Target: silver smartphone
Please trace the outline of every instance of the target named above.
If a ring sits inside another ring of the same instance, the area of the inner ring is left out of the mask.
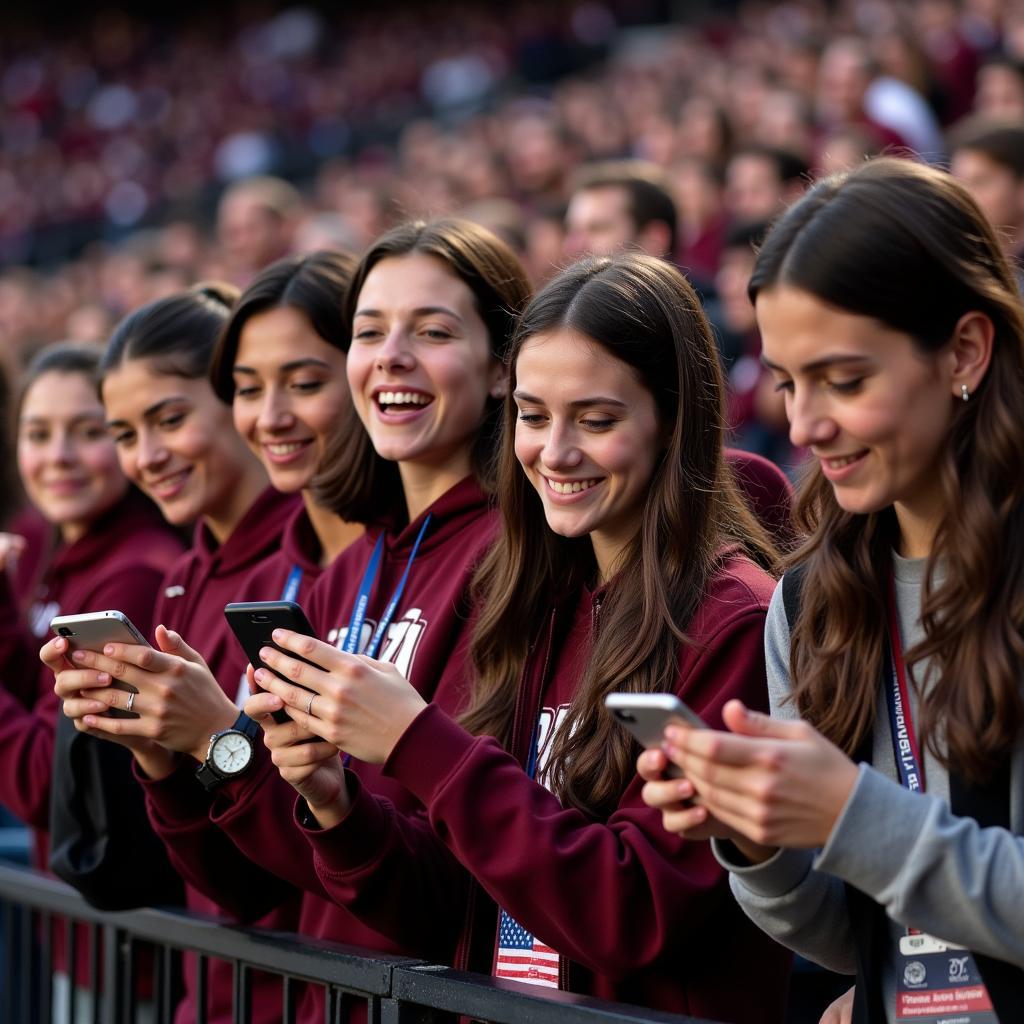
[[[677,720],[696,728],[707,728],[706,723],[690,708],[672,693],[635,694],[618,692],[609,694],[605,697],[605,706],[618,721],[636,738],[645,749],[661,748],[665,726]],[[682,771],[671,763],[665,771],[666,776],[672,778],[682,778]]]
[[[122,612],[114,610],[58,616],[51,620],[50,627],[53,632],[67,640],[70,650],[89,650],[100,654],[107,643],[117,643],[150,646],[145,637]],[[138,714],[114,708],[105,713],[108,717],[139,718]],[[138,691],[129,684],[113,678],[110,686],[131,693]]]

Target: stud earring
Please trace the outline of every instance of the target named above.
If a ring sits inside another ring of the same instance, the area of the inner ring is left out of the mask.
[[[961,384],[961,396],[963,401],[965,402],[969,401],[970,393],[967,384]]]

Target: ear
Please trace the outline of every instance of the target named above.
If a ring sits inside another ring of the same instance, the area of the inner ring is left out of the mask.
[[[994,324],[988,315],[979,311],[973,311],[963,315],[955,327],[950,347],[950,355],[952,362],[951,390],[955,399],[963,398],[963,385],[967,386],[969,394],[973,394],[981,384],[988,370],[991,361],[994,339]]]
[[[489,396],[495,399],[503,399],[506,395],[508,390],[509,374],[507,366],[495,358],[492,362],[492,367],[489,376]]]

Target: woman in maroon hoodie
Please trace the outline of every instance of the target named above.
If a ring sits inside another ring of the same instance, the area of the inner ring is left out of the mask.
[[[179,537],[167,526],[154,505],[131,486],[120,469],[97,394],[100,350],[84,345],[61,344],[42,350],[28,369],[17,415],[17,462],[25,493],[49,529],[22,537],[0,534],[0,623],[0,800],[34,829],[34,864],[45,871],[49,863],[49,823],[56,722],[61,707],[53,690],[53,673],[38,660],[38,649],[55,615],[114,609],[122,610],[140,629],[150,630],[159,581],[184,548]],[[80,963],[79,979],[87,979],[87,964]]]
[[[93,668],[100,656],[75,657],[76,669],[64,668],[64,644],[59,639],[45,646],[40,654],[58,673],[56,689],[80,729],[121,742],[133,751],[140,779],[165,776],[176,767],[178,757],[155,731],[154,704],[172,706],[178,719],[159,723],[160,731],[190,731],[192,719],[214,722],[213,730],[233,727],[240,718],[236,704],[246,661],[223,621],[223,604],[236,599],[252,570],[279,547],[280,533],[300,502],[268,487],[265,470],[233,428],[230,408],[213,393],[208,377],[212,349],[229,316],[236,294],[225,289],[202,286],[150,304],[129,315],[116,329],[103,358],[102,397],[124,473],[154,500],[171,523],[196,523],[193,546],[171,568],[162,580],[156,612],[156,645],[162,653],[183,650],[183,634],[195,645],[225,689],[194,685],[189,675],[154,683],[146,672],[123,677],[140,691],[131,698],[136,719],[111,719],[98,715],[104,704],[81,696],[79,691],[98,682],[106,689],[111,679]],[[231,965],[216,960],[208,966],[208,1019],[213,1023],[230,1021],[233,986]],[[279,1018],[280,986],[273,978],[253,977],[254,1020],[270,1022]],[[188,888],[188,907],[211,913],[236,913],[241,909]],[[291,931],[297,923],[298,901],[292,899],[261,923]],[[237,864],[229,839],[215,835],[205,851],[212,863]],[[182,1003],[176,1016],[179,1024],[195,1019],[191,994]],[[186,989],[195,993],[194,962],[186,957]],[[266,876],[254,867],[247,879],[254,884],[265,884]],[[197,800],[209,800],[197,779],[190,779]],[[205,747],[199,742],[189,749],[202,761]]]
[[[310,617],[320,633],[344,641],[357,606],[360,610],[354,638],[397,666],[427,698],[465,633],[471,572],[495,532],[487,495],[496,421],[506,383],[502,355],[529,290],[525,273],[507,246],[490,233],[466,221],[403,224],[380,238],[358,265],[344,313],[355,332],[347,370],[354,397],[325,457],[320,501],[347,521],[367,523],[366,537],[355,542],[324,572],[309,601]],[[211,810],[200,808],[181,769],[147,786],[153,818],[162,834],[175,833],[173,856],[186,877],[203,890],[262,909],[281,898],[280,884],[254,885],[225,858],[211,858],[208,845],[229,835],[238,848],[297,889],[306,890],[300,929],[304,934],[390,951],[449,958],[458,928],[447,928],[410,946],[403,935],[383,935],[325,897],[303,834],[291,824],[295,793],[281,778],[261,744],[247,770],[217,785]],[[366,786],[410,810],[419,806],[402,788],[381,777],[377,766],[353,765]],[[456,900],[466,889],[463,870],[443,851],[437,859],[445,887]],[[263,722],[271,745],[293,730]],[[322,1019],[312,995],[302,1009],[302,1020]],[[235,360],[236,381],[244,388],[251,364]],[[197,678],[203,669],[189,653],[188,671]],[[108,703],[117,703],[119,690],[95,694]],[[132,652],[118,648],[117,658],[135,657]]]
[[[323,743],[274,752],[306,803],[299,810],[324,888],[377,927],[427,932],[452,926],[450,893],[422,885],[422,862],[438,862],[437,846],[449,850],[475,878],[457,963],[512,978],[719,1020],[778,1021],[782,1017],[789,955],[753,929],[731,898],[725,874],[702,844],[673,840],[642,801],[634,764],[638,747],[602,707],[608,692],[673,690],[712,725],[735,694],[766,706],[763,624],[774,581],[750,556],[772,564],[772,547],[736,495],[722,452],[722,383],[713,340],[696,297],[679,273],[659,260],[633,255],[581,261],[549,284],[527,308],[515,339],[498,485],[503,531],[475,579],[479,610],[466,669],[428,705],[394,668],[283,631],[274,638],[315,666],[267,651],[267,662],[308,691],[260,671],[258,681],[276,696],[256,695],[247,706],[254,715],[285,706],[298,726],[329,740],[353,757],[383,765],[384,775],[420,799],[427,816],[398,815],[328,756],[317,762]]]

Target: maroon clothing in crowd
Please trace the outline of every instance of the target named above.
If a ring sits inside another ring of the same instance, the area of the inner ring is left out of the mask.
[[[289,894],[304,892],[298,931],[307,936],[450,962],[459,929],[458,913],[442,920],[426,935],[415,919],[405,928],[408,907],[393,904],[387,884],[377,885],[373,877],[361,881],[360,895],[350,911],[327,899],[313,862],[312,851],[293,821],[296,792],[282,780],[261,743],[256,764],[244,776],[217,789],[212,805],[197,796],[183,768],[162,781],[146,783],[153,821],[169,839],[176,867],[190,883],[240,912],[261,913]],[[468,588],[476,563],[494,538],[496,520],[480,487],[469,478],[452,488],[411,524],[400,528],[371,527],[326,569],[310,596],[307,611],[318,635],[333,642],[346,629],[366,567],[379,537],[384,536],[382,567],[369,599],[365,630],[375,627],[408,563],[408,559],[427,512],[431,518],[379,657],[394,662],[428,701],[465,634],[469,607]],[[446,893],[451,906],[458,906],[466,890],[466,873],[442,847],[415,865],[420,885]],[[397,782],[382,776],[380,767],[352,761],[351,770],[372,793],[379,794],[404,813],[422,810],[416,800]],[[363,903],[393,907],[388,929],[379,931],[360,917]],[[298,1015],[304,1023],[323,1019],[320,992],[306,994]],[[236,844],[233,858],[211,854],[224,842]]]
[[[248,660],[227,625],[223,609],[228,602],[239,600],[277,600],[279,593],[253,593],[245,583],[259,564],[280,551],[284,529],[302,501],[297,495],[283,495],[267,487],[224,543],[219,545],[203,523],[196,525],[193,547],[178,560],[165,577],[154,621],[178,632],[189,645],[203,656],[217,680],[231,699],[237,700]],[[211,1024],[225,1024],[232,1020],[233,970],[229,962],[210,960],[208,970],[208,1019]],[[281,1018],[281,987],[278,978],[252,973],[253,1024],[271,1024]],[[191,880],[180,864],[179,846],[189,841],[161,818],[151,801],[147,801],[153,827],[165,842],[172,862],[186,880]],[[239,859],[226,837],[216,837],[203,848],[211,870],[216,873],[231,871]],[[186,997],[177,1009],[176,1024],[190,1024],[195,1018],[196,965],[194,955],[185,955]],[[189,884],[185,893],[188,908],[206,914],[238,914],[230,901],[218,901]],[[256,923],[265,927],[294,932],[298,923],[298,900],[285,901]],[[192,799],[210,805],[210,797],[194,777],[196,765],[191,758],[184,758],[176,774]],[[261,882],[264,876],[257,872],[254,877],[239,876],[234,882],[244,889],[251,881]]]
[[[397,781],[424,803],[430,827],[417,816],[402,816],[350,776],[351,812],[332,830],[306,829],[323,886],[338,900],[375,922],[379,901],[363,899],[369,886],[403,909],[402,928],[410,943],[417,928],[426,939],[451,920],[462,922],[462,909],[449,890],[424,883],[422,864],[438,862],[437,846],[445,844],[475,877],[456,965],[489,972],[498,952],[498,906],[559,954],[560,987],[605,998],[719,1020],[780,1021],[787,987],[789,955],[751,924],[738,908],[707,842],[689,842],[663,829],[660,813],[642,804],[642,780],[635,776],[609,819],[598,823],[560,804],[556,797],[524,771],[539,710],[553,721],[571,698],[590,647],[599,603],[587,592],[553,610],[548,627],[528,658],[517,699],[512,750],[506,753],[492,738],[468,735],[450,716],[464,699],[456,680],[466,672],[451,673],[456,692],[444,692],[412,722],[384,767],[385,778]],[[694,643],[680,649],[680,672],[670,687],[713,727],[720,728],[724,702],[737,696],[756,709],[768,708],[762,632],[774,581],[743,557],[727,558],[687,630]]]

